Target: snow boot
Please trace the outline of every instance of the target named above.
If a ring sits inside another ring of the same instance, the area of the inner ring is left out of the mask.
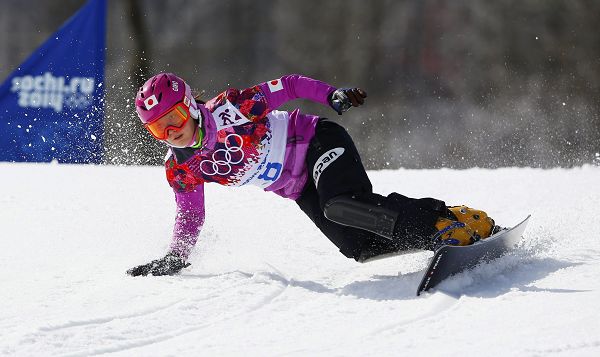
[[[463,246],[472,244],[479,240],[487,238],[498,230],[493,219],[488,216],[484,211],[473,209],[463,205],[459,206],[448,207],[448,212],[447,216],[438,218],[435,226],[438,231],[433,235],[434,250],[438,248],[442,245],[454,245]]]

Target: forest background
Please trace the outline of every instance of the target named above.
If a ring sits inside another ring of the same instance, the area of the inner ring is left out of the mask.
[[[591,0],[514,0],[492,1],[409,0],[254,1],[108,0],[105,125],[105,164],[162,164],[166,146],[153,140],[139,123],[132,103],[137,89],[143,81],[159,71],[171,71],[185,78],[192,87],[203,92],[207,100],[229,87],[244,88],[291,73],[299,73],[342,87],[358,86],[368,91],[367,105],[339,116],[330,109],[313,103],[293,101],[283,109],[302,107],[302,111],[341,121],[355,140],[368,169],[397,168],[451,168],[521,166],[546,167],[600,164],[600,40],[597,22],[600,17],[600,2]],[[6,0],[0,13],[0,82],[86,1],[80,0]]]

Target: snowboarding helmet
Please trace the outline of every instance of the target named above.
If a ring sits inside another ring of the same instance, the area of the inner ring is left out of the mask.
[[[166,132],[167,127],[152,124],[173,112],[179,113],[184,122],[174,126],[184,125],[190,117],[198,118],[199,114],[197,104],[191,92],[191,88],[184,80],[172,73],[160,73],[148,79],[138,91],[135,102],[136,110],[139,117],[151,134],[158,139],[165,140],[164,136],[161,131]],[[191,114],[186,117],[187,113]]]

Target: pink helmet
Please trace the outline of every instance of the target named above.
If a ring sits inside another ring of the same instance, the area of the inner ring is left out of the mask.
[[[192,95],[190,86],[182,79],[174,74],[170,73],[159,73],[146,81],[143,86],[139,88],[135,102],[136,110],[141,121],[145,124],[153,121],[158,118],[176,104],[187,98],[192,116],[196,118],[198,117],[197,105]]]

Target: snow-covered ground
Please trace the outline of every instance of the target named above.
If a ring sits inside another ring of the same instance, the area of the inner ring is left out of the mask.
[[[169,244],[174,214],[173,197],[161,167],[114,167],[0,163],[0,354],[14,356],[82,356],[104,354],[131,356],[297,355],[301,356],[396,355],[425,356],[541,356],[545,355],[600,356],[600,187],[600,167],[544,170],[523,168],[452,170],[402,170],[369,172],[377,192],[388,193],[393,190],[414,197],[433,196],[448,202],[486,209],[499,224],[512,225],[529,214],[533,216],[520,248],[510,255],[444,282],[436,292],[416,298],[415,291],[431,252],[422,252],[361,265],[343,257],[292,202],[254,188],[229,188],[207,185],[207,220],[201,238],[191,258],[192,266],[178,276],[131,278],[124,273],[130,267],[163,256]]]

